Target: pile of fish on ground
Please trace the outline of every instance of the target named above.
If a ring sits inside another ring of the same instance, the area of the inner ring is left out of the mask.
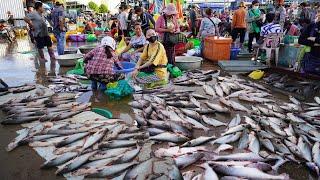
[[[300,79],[290,77],[287,75],[285,75],[277,73],[273,73],[263,78],[263,81],[267,84],[276,88],[287,91],[288,92],[300,95],[300,96],[307,97],[307,98],[315,95],[315,93],[320,91],[320,83],[318,82],[307,81]]]
[[[0,96],[8,95],[6,94],[12,93],[14,94],[26,92],[36,89],[36,85],[34,84],[26,84],[14,87],[2,87],[3,86],[1,83],[1,86],[3,89],[2,91],[1,89]]]
[[[0,106],[0,109],[6,113],[6,118],[0,122],[4,125],[28,123],[34,121],[55,121],[65,119],[73,116],[82,112],[90,109],[91,103],[82,103],[76,102],[76,94],[72,93],[62,93],[50,95],[43,95],[46,93],[39,93],[39,95],[34,95],[30,96],[20,99],[12,99],[5,103]]]
[[[58,167],[56,174],[74,178],[85,178],[130,179],[149,179],[153,178],[168,179],[182,179],[182,176],[178,168],[176,167],[172,158],[156,158],[151,153],[152,142],[148,142],[149,135],[144,129],[129,125],[120,119],[90,119],[82,121],[71,121],[65,120],[39,123],[33,126],[23,129],[17,137],[7,146],[11,150],[15,147],[28,144],[32,147],[53,147],[54,158],[45,161],[41,167],[43,169]]]
[[[82,80],[88,80],[88,78],[84,76],[78,75],[73,75],[69,74],[71,75],[60,76],[49,78],[49,80],[50,84],[48,85],[49,89],[50,89],[56,93],[69,92],[73,92],[77,93],[86,92],[92,90],[86,85],[84,85],[79,82]]]
[[[170,148],[160,148],[154,152],[157,157],[173,157],[177,166],[182,170],[190,165],[196,164],[206,170],[196,175],[194,171],[188,171],[183,174],[186,179],[204,177],[204,179],[219,179],[215,172],[220,176],[227,179],[233,176],[254,179],[288,179],[288,174],[275,175],[279,167],[289,160],[298,163],[304,163],[319,176],[320,158],[319,144],[320,140],[319,126],[320,120],[320,97],[314,97],[315,103],[302,103],[293,97],[289,97],[290,102],[284,102],[272,96],[268,90],[259,84],[241,79],[236,76],[224,77],[214,75],[213,81],[205,83],[193,80],[197,86],[201,84],[205,95],[198,94],[192,90],[160,90],[156,92],[147,92],[134,95],[134,101],[128,104],[132,107],[135,115],[135,119],[139,126],[146,127],[151,135],[150,139],[162,142],[169,142]],[[235,111],[239,113],[227,124],[212,117],[211,114],[229,115]],[[219,136],[209,135],[211,130],[224,125],[226,129]],[[230,149],[236,149],[242,152],[222,155],[218,153]],[[197,137],[193,133],[195,129],[200,129],[203,136]],[[212,151],[216,144],[221,145]]]

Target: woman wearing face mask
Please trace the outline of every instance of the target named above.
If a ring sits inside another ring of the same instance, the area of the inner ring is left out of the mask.
[[[299,38],[299,44],[305,45],[311,47],[311,51],[305,54],[302,62],[302,66],[303,70],[307,73],[315,74],[320,76],[320,25],[320,10],[318,10],[316,17],[315,22],[307,26],[302,33]]]
[[[259,9],[259,2],[258,0],[254,0],[252,3],[252,9],[251,9],[248,11],[246,20],[248,24],[247,28],[249,33],[248,47],[248,51],[251,52],[253,51],[252,46],[253,39],[256,38],[257,41],[258,39],[259,41],[261,28],[263,24],[262,21],[261,11]]]
[[[168,4],[166,8],[163,11],[164,14],[158,18],[155,28],[159,35],[160,40],[162,41],[165,47],[165,48],[169,63],[171,64],[175,64],[175,47],[174,49],[175,44],[169,43],[167,41],[166,43],[164,38],[166,33],[168,35],[181,32],[180,31],[179,25],[177,19],[176,17],[175,19],[176,14],[178,13],[174,4],[170,3],[172,4]]]
[[[149,29],[146,34],[146,37],[149,42],[149,44],[145,46],[140,58],[136,65],[135,71],[133,73],[133,77],[136,77],[139,71],[141,72],[152,73],[154,72],[159,78],[163,80],[168,78],[167,68],[166,68],[168,61],[166,54],[166,52],[164,46],[156,39],[158,38],[156,33],[153,29]]]

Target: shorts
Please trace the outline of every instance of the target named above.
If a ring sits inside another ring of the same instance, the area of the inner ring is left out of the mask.
[[[52,47],[52,42],[50,36],[46,36],[42,37],[35,37],[36,45],[37,48],[39,49],[43,49],[45,47]]]

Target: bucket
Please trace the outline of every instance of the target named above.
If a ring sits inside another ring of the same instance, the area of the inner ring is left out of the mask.
[[[230,55],[230,60],[237,60],[237,57],[239,53],[241,50],[240,48],[231,48]]]
[[[115,67],[113,67],[113,71],[116,73],[123,73],[127,74],[134,71],[136,65],[134,64],[136,63],[126,62],[125,61],[121,62],[121,64],[123,69],[119,70]]]

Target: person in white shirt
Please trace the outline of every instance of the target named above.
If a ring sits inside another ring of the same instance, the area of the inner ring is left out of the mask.
[[[128,27],[128,17],[130,9],[129,6],[125,5],[122,7],[122,11],[119,15],[119,19],[118,17],[119,23],[119,30],[118,34],[119,36],[122,35],[125,37],[128,37],[129,36]]]

